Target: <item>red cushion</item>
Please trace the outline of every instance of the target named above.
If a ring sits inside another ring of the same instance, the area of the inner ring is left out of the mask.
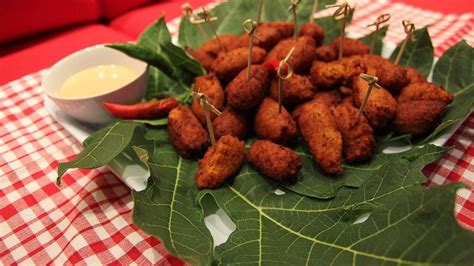
[[[14,43],[0,48],[0,85],[23,76],[37,71],[41,69],[49,67],[62,58],[80,49],[97,44],[113,42],[124,42],[134,40],[131,37],[101,25],[94,24],[73,28],[66,31],[58,32],[42,35],[42,37],[33,39],[20,43]]]
[[[104,17],[108,19],[112,19],[134,8],[148,3],[152,1],[153,0],[99,0],[101,5],[102,15],[102,17]]]
[[[194,9],[209,3],[209,0],[174,0],[172,1],[162,1],[133,10],[111,21],[110,26],[118,30],[126,33],[136,38],[146,27],[157,19],[163,15],[167,21],[182,15],[180,6],[187,2],[191,4]]]
[[[57,28],[75,24],[82,22],[89,22],[97,20],[100,15],[100,9],[98,0],[45,0],[41,1],[35,0],[6,0],[1,2],[0,13],[0,24],[2,28],[0,31],[0,43],[3,43],[42,32]]]

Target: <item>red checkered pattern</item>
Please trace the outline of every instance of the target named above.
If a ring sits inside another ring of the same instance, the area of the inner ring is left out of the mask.
[[[0,264],[22,263],[27,264],[65,263],[96,264],[183,264],[180,260],[169,255],[158,240],[145,234],[132,224],[131,216],[132,202],[129,189],[106,169],[70,171],[63,179],[64,187],[58,188],[55,184],[57,162],[73,158],[81,149],[81,145],[74,138],[49,116],[43,105],[43,99],[40,82],[45,72],[41,71],[7,84],[0,89],[0,188]],[[469,13],[457,17],[447,14],[436,13],[379,0],[369,6],[367,1],[360,3],[349,30],[363,34],[368,32],[365,26],[381,12],[391,12],[393,23],[398,23],[403,18],[411,18],[417,25],[432,24],[430,31],[438,55],[462,38],[473,40],[472,24],[473,16]],[[473,143],[474,137],[474,115],[472,113],[446,144],[455,148],[440,160],[427,166],[423,171],[431,180],[430,185],[459,181],[474,187]],[[474,191],[466,189],[461,189],[456,200],[456,215],[461,225],[474,231]],[[388,34],[388,40],[398,42],[403,36],[398,28],[392,27]],[[176,20],[171,27],[176,29]]]

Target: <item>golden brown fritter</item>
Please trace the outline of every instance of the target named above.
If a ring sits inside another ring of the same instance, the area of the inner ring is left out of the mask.
[[[383,88],[373,88],[363,112],[373,129],[378,130],[382,130],[386,128],[388,124],[392,121],[396,114],[397,104],[396,100],[392,96],[388,91]],[[359,108],[363,101],[368,90],[369,85],[366,81],[358,77],[355,77],[353,83],[353,95],[355,107]]]
[[[270,80],[270,71],[261,65],[251,65],[250,80],[246,80],[246,69],[242,70],[226,87],[227,104],[236,111],[244,111],[249,110],[257,106],[265,96],[269,86]]]
[[[302,102],[312,99],[314,95],[313,86],[307,77],[296,74],[293,74],[290,78],[281,82],[282,86],[282,99],[283,103],[288,105],[293,106]],[[269,97],[270,97],[278,101],[278,78],[272,81],[269,93]]]
[[[303,37],[298,37],[296,41],[290,42],[285,46],[281,49],[277,55],[277,60],[283,60],[291,50],[294,45],[295,49],[292,55],[288,61],[288,63],[292,68],[294,72],[298,74],[305,73],[309,70],[313,61],[315,53],[316,46],[315,42],[312,37],[306,36],[301,36]]]
[[[218,79],[214,73],[213,73],[202,76],[195,77],[194,91],[202,93],[208,97],[212,105],[218,109],[222,110],[224,103],[225,99],[225,95],[222,87]],[[206,123],[204,108],[201,105],[197,99],[193,99],[191,106],[191,108],[196,117],[204,124]],[[214,113],[210,112],[211,120],[213,120],[216,116]]]
[[[261,103],[256,113],[254,123],[254,129],[257,136],[262,139],[266,139],[279,144],[287,145],[296,139],[297,135],[297,130],[295,121],[282,105],[281,113],[278,112],[278,102],[272,99],[267,97]]]
[[[210,71],[211,69],[212,64],[215,58],[204,52],[200,50],[194,50],[190,48],[187,48],[186,51],[189,55],[196,59],[207,71]]]
[[[398,65],[396,65],[391,61],[380,56],[376,55],[364,55],[363,59],[366,66],[374,69],[376,73],[369,73],[369,75],[375,75],[378,79],[378,83],[384,88],[389,91],[393,94],[398,94],[404,86],[408,85],[409,81],[407,77],[407,73],[406,69]]]
[[[272,22],[262,22],[259,26],[259,27],[266,28],[272,28],[276,29],[279,33],[280,35],[280,39],[285,39],[290,37],[293,36],[294,32],[294,25],[292,22],[280,21],[274,21]]]
[[[277,58],[281,51],[287,47],[291,47],[295,46],[296,42],[294,39],[286,39],[279,41],[267,54],[264,60],[264,62],[275,59],[276,59],[280,60]]]
[[[299,127],[304,138],[308,145],[314,160],[324,172],[331,174],[342,173],[342,147],[343,143],[341,134],[338,130],[335,120],[329,107],[323,104],[314,104],[299,116]]]
[[[343,65],[345,69],[344,74],[344,84],[350,87],[352,86],[352,82],[354,77],[358,76],[362,73],[366,73],[367,71],[367,67],[362,57],[357,55],[355,56],[345,57],[338,61],[341,65]]]
[[[247,67],[249,53],[248,48],[238,48],[233,50],[226,53],[220,53],[213,63],[212,68],[219,78],[224,81],[228,81],[232,79],[243,69]],[[252,64],[258,64],[262,63],[265,57],[266,53],[262,48],[257,47],[253,47],[252,52]]]
[[[370,49],[370,47],[364,43],[362,41],[345,37],[344,39],[343,48],[343,57],[346,57],[356,55],[364,55],[369,53]],[[341,39],[341,37],[337,37],[331,41],[330,45],[338,55],[339,52],[339,47]]]
[[[174,147],[179,155],[183,157],[188,158],[203,151],[208,141],[209,137],[207,132],[193,113],[190,108],[180,105],[171,111],[168,116],[168,131],[171,143]]]
[[[352,88],[353,87],[341,86],[340,85],[339,90],[340,94],[343,96],[352,96],[353,93]]]
[[[331,62],[327,63],[320,61],[314,61],[310,70],[310,80],[313,85],[318,89],[326,89],[331,88],[335,86],[341,85],[344,80],[345,68],[340,62],[336,61]]]
[[[337,58],[337,54],[331,46],[327,45],[324,45],[317,48],[316,47],[315,56],[315,60],[327,62],[335,61]]]
[[[240,112],[236,112],[230,108],[226,108],[220,116],[216,117],[213,121],[213,126],[216,139],[218,139],[225,135],[231,135],[237,137],[243,141],[246,137],[248,129],[248,123],[249,123],[247,115]]]
[[[406,67],[407,77],[408,79],[410,84],[415,83],[422,82],[426,82],[426,78],[417,70],[415,68],[409,67],[407,69]]]
[[[397,110],[396,117],[393,124],[394,128],[394,131],[400,134],[411,134],[414,136],[422,136],[427,134],[434,130],[440,123],[447,109],[447,105],[444,101],[423,100],[419,101],[414,101],[399,103]]]
[[[398,102],[407,102],[415,100],[436,100],[445,102],[446,104],[450,104],[454,98],[452,94],[444,90],[443,88],[439,87],[433,83],[427,82],[420,82],[416,83],[412,83],[402,89],[398,98]]]
[[[302,168],[302,164],[301,160],[293,150],[266,140],[256,140],[249,149],[246,158],[253,167],[257,169],[260,173],[277,181],[285,183],[290,183],[296,181],[298,171]]]
[[[219,35],[219,39],[226,52],[228,52],[237,48],[246,47],[248,43],[249,42],[245,43],[239,42],[240,38],[240,36],[228,34],[226,35]],[[200,46],[197,50],[204,52],[215,58],[221,52],[223,52],[216,38],[212,38]]]
[[[277,44],[281,39],[282,38],[280,33],[277,29],[266,26],[263,26],[266,24],[262,24],[258,26],[254,36],[255,36],[254,41],[254,45],[261,47],[266,50],[269,50]]]
[[[317,46],[321,45],[322,41],[324,40],[325,34],[324,30],[320,25],[316,23],[307,22],[303,24],[302,25],[299,34],[299,36],[309,36],[313,38],[314,39]]]
[[[323,104],[329,107],[332,106],[337,105],[341,101],[341,97],[340,93],[336,90],[332,90],[330,91],[324,91],[316,92],[312,100],[309,101],[304,103],[297,106],[292,113],[292,116],[295,121],[298,121],[301,114],[306,112],[314,106],[314,105]]]
[[[345,160],[349,163],[361,163],[370,161],[374,155],[375,143],[375,139],[373,131],[364,115],[361,116],[357,124],[354,124],[359,111],[349,103],[342,103],[339,105],[332,108],[333,113],[338,129],[341,133],[343,140],[343,149]]]
[[[233,136],[227,135],[219,139],[214,146],[210,147],[203,157],[199,162],[199,168],[195,176],[196,185],[200,189],[214,189],[220,186],[230,177],[236,174],[244,161],[245,153],[244,142]]]

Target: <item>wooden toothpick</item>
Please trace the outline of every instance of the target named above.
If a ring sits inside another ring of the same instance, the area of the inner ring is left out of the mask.
[[[368,75],[363,73],[362,73],[358,76],[368,82],[369,85],[368,90],[362,103],[360,107],[355,121],[353,125],[356,125],[359,121],[362,114],[368,101],[370,95],[373,88],[381,88],[381,86],[377,83],[378,79],[377,77]]]
[[[380,25],[389,21],[390,17],[391,17],[390,14],[386,13],[377,17],[376,21],[373,23],[367,26],[368,27],[375,26],[376,28],[371,37],[370,53],[371,55],[374,51],[375,43],[377,35],[379,31]]]
[[[205,95],[202,93],[193,91],[192,93],[192,97],[197,100],[198,100],[200,104],[204,109],[204,110],[206,121],[207,128],[210,136],[211,141],[211,145],[214,146],[216,141],[215,142],[215,137],[211,120],[210,116],[210,112],[212,112],[217,115],[221,115],[221,113],[216,107],[211,104],[209,98]]]
[[[314,0],[312,8],[311,14],[309,18],[309,22],[313,23],[314,22],[314,18],[315,14],[317,11],[319,0]]]
[[[332,5],[327,5],[326,8],[338,7],[338,8],[333,15],[334,20],[342,20],[341,29],[341,38],[339,46],[338,60],[342,59],[343,51],[343,44],[345,37],[345,31],[347,16],[351,10],[351,8],[347,2],[345,2],[339,5],[338,4]]]
[[[415,32],[415,25],[409,20],[403,20],[402,23],[404,30],[406,34],[406,38],[403,41],[394,63],[397,65],[399,64],[400,60],[405,48],[406,48],[406,45],[409,39],[412,41],[415,41],[414,30]]]
[[[293,71],[291,67],[287,62],[293,53],[296,47],[292,47],[292,48],[283,60],[280,61],[277,72],[278,78],[278,102],[279,106],[278,111],[279,115],[281,113],[282,101],[282,92],[283,86],[282,81],[288,79],[293,75]]]
[[[293,38],[296,39],[298,35],[297,24],[297,17],[296,10],[298,3],[299,5],[300,0],[290,0],[291,4],[289,8],[288,7],[288,11],[291,11],[293,15],[294,25],[295,31],[294,29],[294,34]]]
[[[203,7],[202,10],[202,15],[201,13],[202,18],[197,17],[199,16],[194,16],[190,17],[190,22],[193,24],[200,24],[207,23],[209,26],[220,47],[221,51],[226,52],[225,48],[220,40],[216,30],[212,22],[217,20],[218,18],[214,16],[211,16],[210,12],[208,11]]]
[[[257,15],[257,21],[253,21],[250,19],[245,20],[242,24],[242,27],[245,32],[250,36],[249,40],[248,57],[248,61],[246,75],[246,79],[249,80],[250,76],[250,68],[252,63],[252,59],[253,41],[255,37],[255,33],[261,18],[261,14],[264,1],[265,0],[260,0],[259,7]]]
[[[182,12],[184,14],[188,15],[189,19],[189,21],[193,24],[197,25],[198,29],[203,36],[205,36],[205,39],[208,40],[209,38],[209,36],[202,26],[202,24],[197,24],[192,22],[192,20],[194,21],[200,19],[193,13],[193,9],[192,6],[188,3],[186,3],[181,6]]]

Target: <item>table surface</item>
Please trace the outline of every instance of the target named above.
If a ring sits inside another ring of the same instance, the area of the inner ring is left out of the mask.
[[[43,105],[43,95],[40,85],[45,69],[11,82],[0,89],[0,192],[0,264],[22,263],[27,264],[43,264],[52,262],[56,264],[73,263],[89,264],[98,263],[182,265],[180,260],[169,255],[158,240],[145,234],[132,224],[131,215],[133,204],[129,188],[105,168],[90,170],[76,170],[68,172],[63,179],[64,187],[58,188],[55,184],[58,161],[70,160],[81,151],[82,145],[49,116]],[[471,10],[457,10],[449,9],[449,13],[436,8],[429,10],[405,4],[410,1],[393,2],[379,0],[375,1],[359,1],[353,20],[347,31],[366,35],[369,31],[366,27],[381,13],[391,13],[391,25],[401,25],[401,19],[409,18],[419,27],[430,25],[429,30],[437,56],[462,39],[474,44],[474,15]],[[441,159],[425,167],[422,172],[430,179],[430,186],[453,182],[463,182],[474,188],[474,113],[471,114],[445,145],[455,147]],[[474,190],[460,189],[456,198],[455,214],[460,224],[469,230],[474,230]],[[402,28],[391,26],[385,41],[398,43],[403,36]],[[178,19],[170,22],[170,30],[175,33]]]

